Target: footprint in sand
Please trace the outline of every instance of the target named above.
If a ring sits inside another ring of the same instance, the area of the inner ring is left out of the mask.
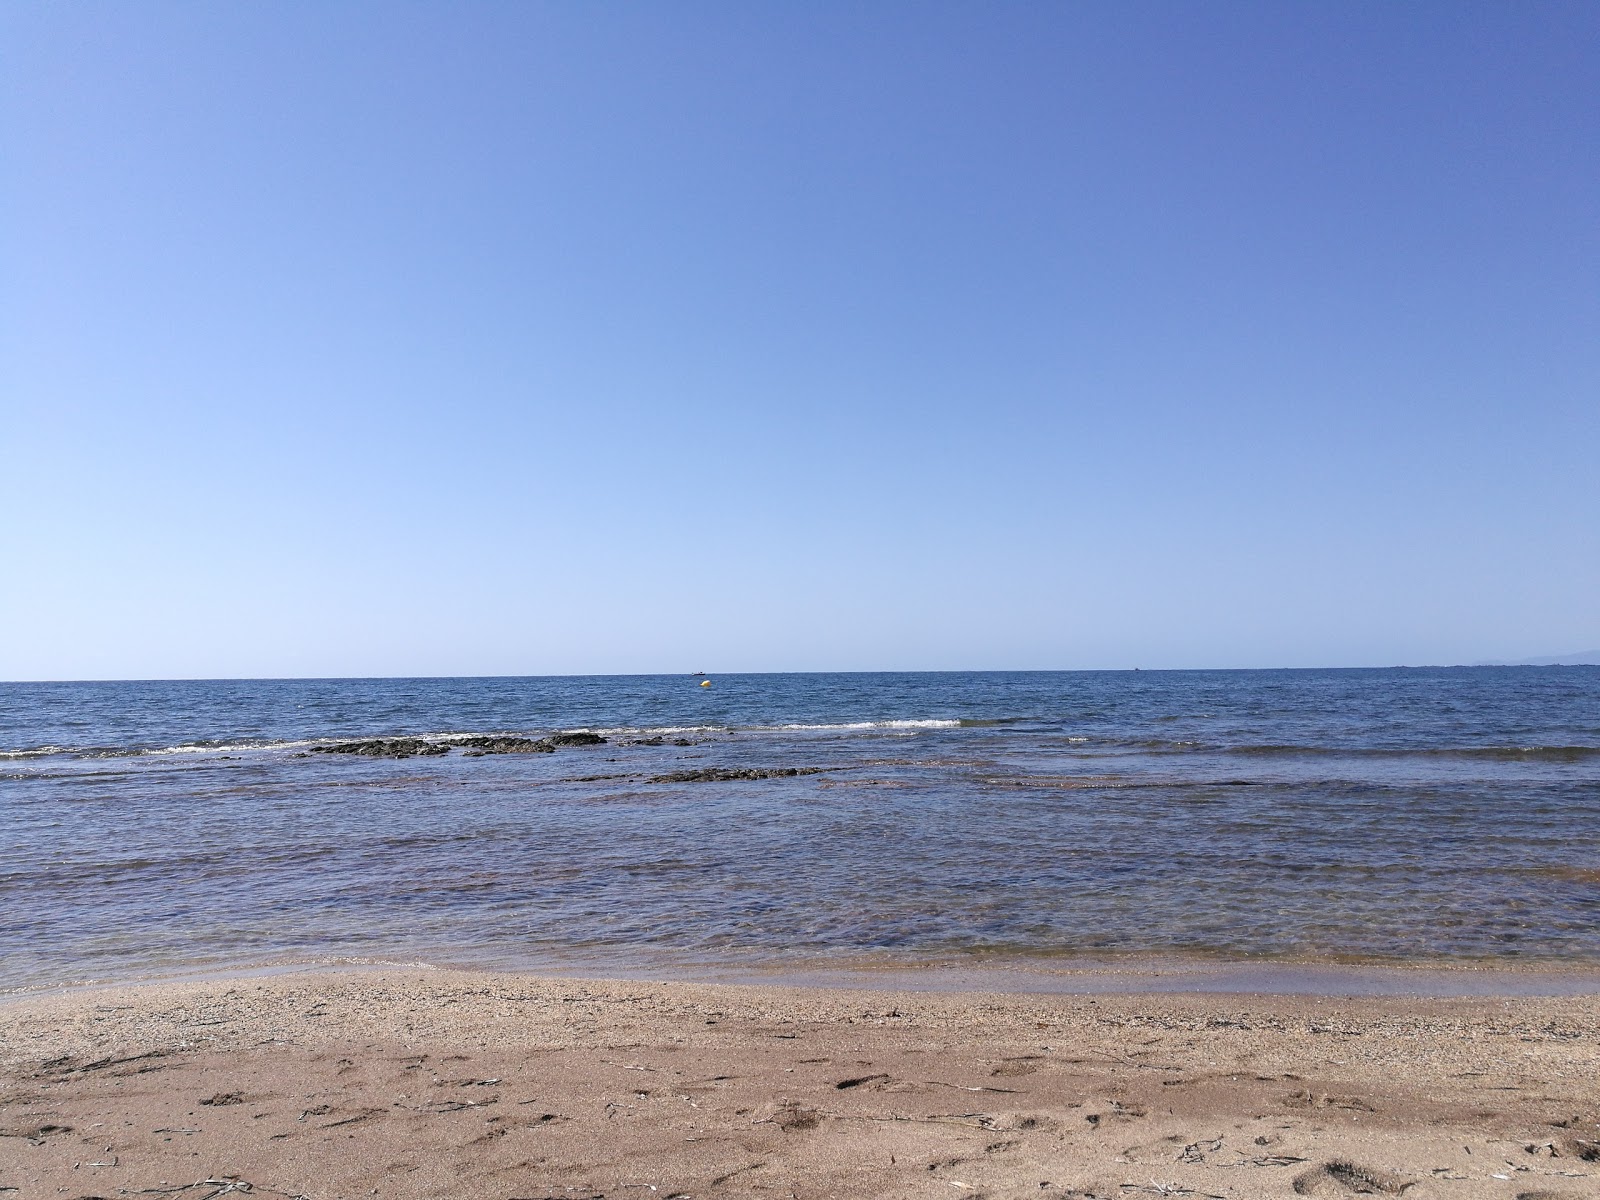
[[[1110,1099],[1103,1104],[1094,1105],[1094,1110],[1084,1114],[1084,1119],[1091,1127],[1100,1128],[1104,1122],[1111,1121],[1127,1123],[1142,1119],[1147,1116],[1147,1111],[1142,1105]]]
[[[1283,1102],[1289,1108],[1335,1108],[1353,1111],[1375,1112],[1373,1105],[1360,1097],[1318,1093],[1308,1089],[1299,1089],[1290,1093]]]
[[[1600,1161],[1600,1141],[1589,1140],[1580,1138],[1565,1138],[1556,1143],[1564,1156],[1577,1158],[1587,1162],[1595,1162]]]
[[[821,1115],[814,1109],[802,1105],[794,1101],[784,1101],[760,1106],[753,1115],[753,1124],[773,1124],[785,1133],[807,1132],[815,1129],[821,1124]]]
[[[1305,1171],[1295,1177],[1292,1182],[1293,1190],[1297,1195],[1334,1197],[1366,1194],[1399,1195],[1416,1184],[1414,1180],[1408,1180],[1376,1169],[1364,1167],[1344,1160],[1334,1160],[1325,1164]]]
[[[1031,1074],[1039,1070],[1041,1061],[1046,1056],[1038,1055],[1024,1055],[1004,1059],[990,1071],[991,1076],[1013,1077]]]
[[[73,1127],[69,1125],[49,1123],[44,1123],[28,1128],[13,1130],[0,1129],[0,1137],[14,1137],[23,1139],[35,1146],[43,1145],[47,1138],[73,1132]]]
[[[848,1090],[866,1086],[886,1083],[890,1080],[890,1076],[886,1074],[873,1074],[863,1076],[844,1079],[834,1085],[837,1090]]]
[[[1008,1113],[1010,1114],[986,1114],[978,1117],[977,1122],[980,1127],[993,1132],[1009,1133],[1050,1132],[1059,1129],[1059,1123],[1050,1117],[1040,1114]]]

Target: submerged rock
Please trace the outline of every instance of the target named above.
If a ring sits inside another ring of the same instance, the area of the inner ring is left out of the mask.
[[[588,746],[606,744],[606,738],[588,732],[570,732],[539,739],[505,735],[480,735],[437,741],[420,738],[375,738],[311,747],[311,752],[345,754],[373,757],[407,758],[415,756],[436,756],[448,754],[452,747],[459,747],[469,756],[515,753],[551,753],[561,746]]]
[[[553,747],[568,746],[587,746],[605,744],[607,739],[593,733],[584,731],[578,732],[559,733],[550,736],[547,740]]]
[[[453,739],[453,744],[461,747],[467,751],[468,756],[478,756],[490,754],[521,753],[554,753],[555,747],[549,740],[509,736],[475,736],[466,738]]]
[[[447,754],[450,750],[448,745],[417,738],[405,738],[383,739],[363,740],[312,747],[311,751],[315,753],[331,753],[378,757],[407,758],[415,756],[434,756]]]
[[[648,783],[712,782],[754,780],[781,777],[790,777],[820,773],[829,769],[818,767],[796,768],[714,768],[677,772],[648,779]]]

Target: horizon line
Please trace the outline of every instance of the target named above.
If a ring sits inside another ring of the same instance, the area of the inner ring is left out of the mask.
[[[720,671],[575,672],[540,674],[442,674],[222,676],[149,676],[3,679],[0,684],[162,683],[329,682],[556,679],[736,677],[806,675],[978,675],[1147,673],[1152,674],[1246,672],[1435,670],[1568,668],[1600,666],[1600,661],[1561,661],[1565,658],[1600,660],[1600,650],[1565,656],[1542,656],[1531,660],[1460,663],[1408,663],[1344,666],[1052,668],[974,668]]]

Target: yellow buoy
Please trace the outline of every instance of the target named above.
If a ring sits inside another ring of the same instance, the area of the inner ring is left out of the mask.
[[[704,688],[711,686],[711,682],[708,678],[707,680],[701,680],[700,686]]]

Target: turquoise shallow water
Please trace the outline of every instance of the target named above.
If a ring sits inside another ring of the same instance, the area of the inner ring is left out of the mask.
[[[342,956],[516,967],[578,961],[590,964],[975,964],[1160,955],[1194,959],[1600,965],[1600,668],[1476,668],[1432,670],[725,676],[706,689],[689,677],[0,684],[0,987],[133,977],[151,972]],[[459,738],[494,732],[536,737],[592,729],[607,741],[546,752],[469,756]],[[315,751],[340,739],[403,734],[453,746],[445,754],[382,759]],[[683,779],[707,771],[747,777]]]

